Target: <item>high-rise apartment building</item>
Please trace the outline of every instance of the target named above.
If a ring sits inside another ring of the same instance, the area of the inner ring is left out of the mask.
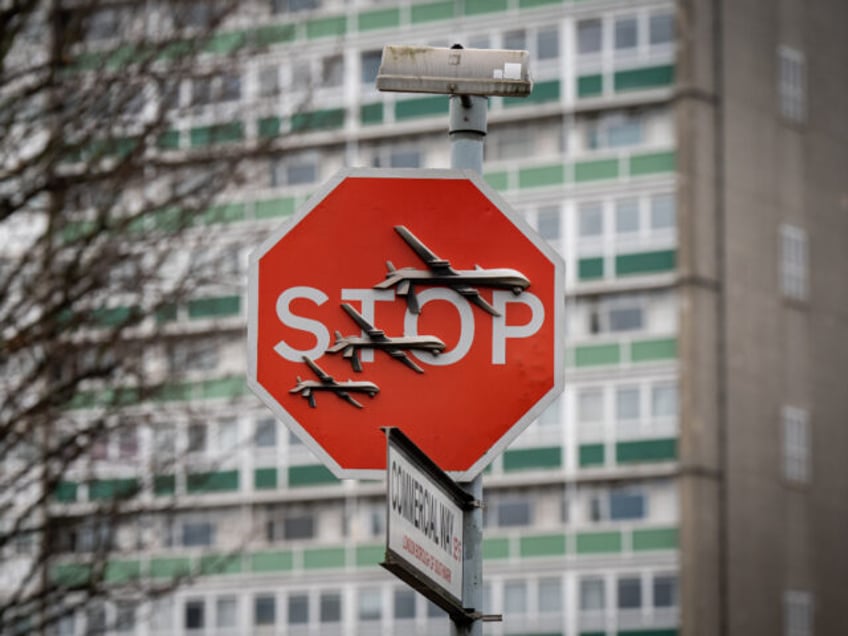
[[[253,52],[236,71],[201,85],[186,81],[179,88],[174,126],[167,140],[177,150],[263,137],[280,149],[274,159],[256,161],[243,188],[228,192],[210,230],[232,245],[233,268],[243,273],[248,252],[342,167],[448,168],[447,97],[377,93],[374,83],[384,44],[529,49],[535,88],[528,99],[490,98],[484,176],[566,258],[566,392],[485,472],[484,613],[504,613],[504,623],[486,623],[485,633],[496,635],[838,634],[848,592],[848,557],[841,540],[848,523],[848,432],[848,337],[848,251],[848,163],[847,6],[839,2],[658,0],[250,0],[229,19],[210,58],[247,42]],[[338,480],[244,388],[245,287],[213,286],[174,313],[175,326],[196,337],[173,349],[167,363],[192,375],[169,399],[201,408],[204,419],[172,419],[166,403],[156,433],[134,445],[103,448],[104,462],[148,464],[149,454],[186,451],[175,472],[152,481],[151,499],[176,497],[177,511],[147,530],[158,544],[154,552],[119,554],[113,576],[136,573],[162,580],[188,570],[204,573],[190,586],[141,607],[110,604],[62,623],[60,634],[82,634],[93,625],[116,620],[116,633],[143,636],[447,634],[446,615],[377,565],[383,558],[385,526],[384,484]],[[82,505],[99,494],[82,481],[66,483],[59,496]],[[133,472],[124,465],[115,469],[116,481]]]

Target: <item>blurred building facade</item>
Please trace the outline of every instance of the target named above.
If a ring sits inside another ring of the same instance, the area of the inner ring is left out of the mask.
[[[813,634],[836,633],[848,579],[839,535],[848,525],[848,478],[841,460],[848,448],[846,370],[848,192],[846,188],[848,91],[827,70],[848,57],[837,26],[848,22],[844,7],[782,3],[648,0],[266,0],[242,5],[209,55],[226,54],[239,41],[257,47],[236,74],[182,87],[170,142],[177,150],[258,137],[277,139],[279,157],[256,165],[244,187],[228,193],[215,229],[242,277],[250,248],[344,166],[443,168],[449,166],[448,97],[377,93],[373,82],[386,43],[529,49],[535,86],[530,99],[491,99],[484,177],[566,258],[567,386],[562,396],[485,473],[485,612],[505,614],[503,624],[486,624],[486,634],[567,634]],[[149,605],[103,608],[121,635],[430,634],[448,632],[446,615],[378,567],[384,551],[385,507],[382,483],[339,482],[244,389],[244,289],[221,284],[179,309],[174,320],[187,337],[169,351],[168,366],[194,377],[171,396],[214,414],[202,420],[171,416],[165,403],[156,433],[137,442],[114,440],[101,450],[117,481],[135,473],[131,461],[180,455],[177,471],[153,481],[149,497],[176,500],[178,512],[144,530],[159,543],[154,553],[120,555],[120,568],[162,579],[184,571],[203,571],[196,583]],[[99,496],[83,483],[69,483],[61,496],[81,504]],[[82,634],[102,617],[81,616],[64,624],[61,633]]]

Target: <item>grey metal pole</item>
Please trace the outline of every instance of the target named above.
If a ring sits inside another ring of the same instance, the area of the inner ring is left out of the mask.
[[[450,123],[449,132],[451,143],[451,168],[472,170],[482,175],[484,141],[487,130],[487,98],[482,96],[452,95],[450,99]],[[483,529],[483,508],[478,506],[465,516],[463,562],[463,602],[465,606],[474,608],[475,612],[483,613],[482,539]],[[452,621],[452,636],[483,636],[482,620],[476,620],[462,625]],[[459,484],[461,488],[473,496],[475,501],[482,502],[483,489],[482,476],[478,475],[474,480],[468,483]]]

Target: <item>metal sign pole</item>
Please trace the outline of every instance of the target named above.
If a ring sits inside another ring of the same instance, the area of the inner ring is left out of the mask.
[[[487,130],[487,98],[483,96],[451,95],[450,100],[450,121],[449,134],[451,142],[451,168],[472,170],[482,175],[484,140]],[[481,505],[483,492],[482,476],[478,475],[473,481],[458,485],[478,502],[477,506],[464,516],[463,585],[463,604],[482,615],[483,611],[482,541],[483,527],[483,510]],[[452,619],[452,636],[482,636],[482,620],[459,623]]]

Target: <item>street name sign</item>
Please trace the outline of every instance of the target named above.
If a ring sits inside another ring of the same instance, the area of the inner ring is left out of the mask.
[[[441,468],[458,481],[471,481],[563,390],[563,259],[480,176],[469,171],[348,169],[336,175],[251,255],[248,301],[248,385],[339,478],[383,478],[387,467],[382,427],[398,427]]]
[[[387,537],[386,560],[381,565],[422,593],[452,615],[465,616],[462,603],[463,581],[463,515],[473,504],[471,495],[462,490],[397,428],[387,428]]]

